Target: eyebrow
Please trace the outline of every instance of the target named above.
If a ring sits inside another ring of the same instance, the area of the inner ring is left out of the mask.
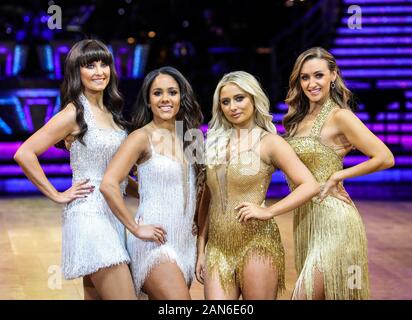
[[[313,72],[313,74],[322,73],[325,71],[318,70],[318,71]],[[307,75],[307,73],[301,73],[301,75]]]
[[[246,94],[242,93],[238,93],[232,96],[235,98],[239,96],[243,96]],[[219,98],[222,100],[223,99],[227,99],[231,97],[225,97],[227,96]]]
[[[166,88],[166,90],[174,89],[175,90],[179,90],[179,88],[177,87],[168,87],[170,88]],[[153,88],[152,91],[157,90],[163,90],[163,88],[156,87],[158,88]]]

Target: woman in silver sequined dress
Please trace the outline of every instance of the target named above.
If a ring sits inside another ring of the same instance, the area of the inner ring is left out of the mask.
[[[62,264],[63,274],[66,279],[83,278],[85,299],[136,299],[128,264],[130,260],[125,245],[125,230],[123,226],[111,212],[98,188],[108,163],[127,135],[121,113],[123,102],[117,90],[117,78],[114,67],[112,55],[104,44],[95,40],[84,40],[75,44],[68,54],[65,65],[65,76],[62,88],[62,103],[63,109],[26,141],[15,154],[15,159],[23,169],[28,178],[51,200],[66,205],[63,214]],[[70,150],[70,163],[73,173],[73,186],[64,192],[58,192],[48,180],[38,161],[38,156],[60,141]],[[122,182],[122,192],[125,191],[127,179]]]
[[[196,206],[196,184],[200,179],[202,171],[199,165],[190,161],[186,150],[202,143],[203,136],[193,142],[183,142],[183,137],[187,138],[190,132],[201,124],[202,116],[200,108],[194,96],[191,86],[179,71],[170,67],[164,67],[147,74],[137,98],[133,123],[136,130],[129,135],[109,165],[100,188],[110,207],[130,232],[127,239],[127,246],[131,259],[131,268],[137,295],[141,298],[160,299],[190,299],[189,288],[194,275],[196,254],[196,237],[192,232],[192,228]],[[140,202],[135,219],[130,214],[121,196],[120,189],[121,182],[136,163],[140,197]],[[155,233],[159,243],[146,242],[136,238],[136,228],[147,223],[161,225],[168,234]]]

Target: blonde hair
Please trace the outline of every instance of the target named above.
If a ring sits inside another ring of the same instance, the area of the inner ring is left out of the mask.
[[[236,71],[227,74],[220,80],[215,90],[213,98],[212,118],[209,124],[209,129],[206,142],[206,164],[211,165],[216,165],[224,161],[221,157],[226,156],[226,148],[233,126],[225,117],[221,108],[220,101],[220,93],[222,88],[228,84],[235,84],[242,90],[251,96],[254,109],[255,123],[262,129],[272,133],[276,133],[276,129],[272,121],[272,116],[269,112],[270,106],[269,100],[262,88],[260,84],[254,76],[244,71]]]
[[[289,105],[289,109],[282,122],[288,136],[292,134],[299,124],[309,112],[309,100],[303,91],[300,82],[300,75],[303,64],[309,60],[316,58],[321,59],[326,61],[328,68],[331,72],[336,72],[335,88],[330,90],[330,98],[340,107],[354,109],[353,102],[353,94],[346,86],[344,82],[339,68],[333,55],[321,47],[313,47],[300,54],[295,63],[289,79],[289,88],[285,102]]]

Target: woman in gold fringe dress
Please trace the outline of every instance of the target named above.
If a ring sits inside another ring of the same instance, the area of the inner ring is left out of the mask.
[[[289,90],[286,101],[290,108],[283,121],[287,136],[287,140],[302,161],[309,169],[321,185],[320,195],[294,211],[295,264],[299,275],[292,299],[369,299],[367,241],[363,223],[356,207],[343,187],[343,180],[388,168],[394,165],[394,158],[390,151],[356,116],[348,106],[353,103],[352,95],[345,85],[334,57],[323,48],[315,47],[304,52],[297,58],[289,82]],[[343,169],[342,162],[344,157],[352,148],[356,148],[371,159],[350,168]],[[294,182],[288,181],[292,191],[295,187]]]
[[[278,227],[273,217],[292,210],[309,200],[320,191],[319,186],[309,171],[302,163],[284,139],[277,135],[269,110],[269,102],[256,79],[248,73],[239,71],[225,75],[216,88],[213,101],[213,113],[206,145],[206,179],[207,184],[201,201],[199,215],[198,260],[196,270],[197,279],[205,285],[205,299],[238,299],[241,293],[244,299],[275,299],[278,291],[284,290],[284,252]],[[267,209],[263,205],[272,174],[279,167],[297,187],[292,193]],[[255,220],[256,215],[261,217],[263,221]]]

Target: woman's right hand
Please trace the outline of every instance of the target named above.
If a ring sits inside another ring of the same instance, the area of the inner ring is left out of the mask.
[[[326,183],[321,186],[321,191],[319,195],[319,199],[321,203],[327,196],[332,196],[345,202],[349,204],[353,204],[353,203],[349,195],[343,186],[342,181],[336,179],[333,174],[328,180]]]
[[[71,187],[65,191],[63,192],[58,192],[58,193],[55,199],[52,199],[56,202],[62,204],[67,204],[76,199],[81,198],[86,198],[88,194],[89,194],[94,191],[95,186],[86,184],[90,181],[90,179],[86,179],[86,180],[76,183]]]
[[[197,259],[195,275],[196,274],[197,281],[204,285],[205,267],[205,254],[203,253],[199,253]]]
[[[157,224],[156,225],[148,224],[146,225],[142,224],[142,220],[140,219],[139,218],[139,223],[137,227],[133,230],[131,230],[132,234],[136,237],[142,239],[140,240],[153,241],[160,245],[165,244],[166,240],[166,236],[167,234],[163,227]]]

